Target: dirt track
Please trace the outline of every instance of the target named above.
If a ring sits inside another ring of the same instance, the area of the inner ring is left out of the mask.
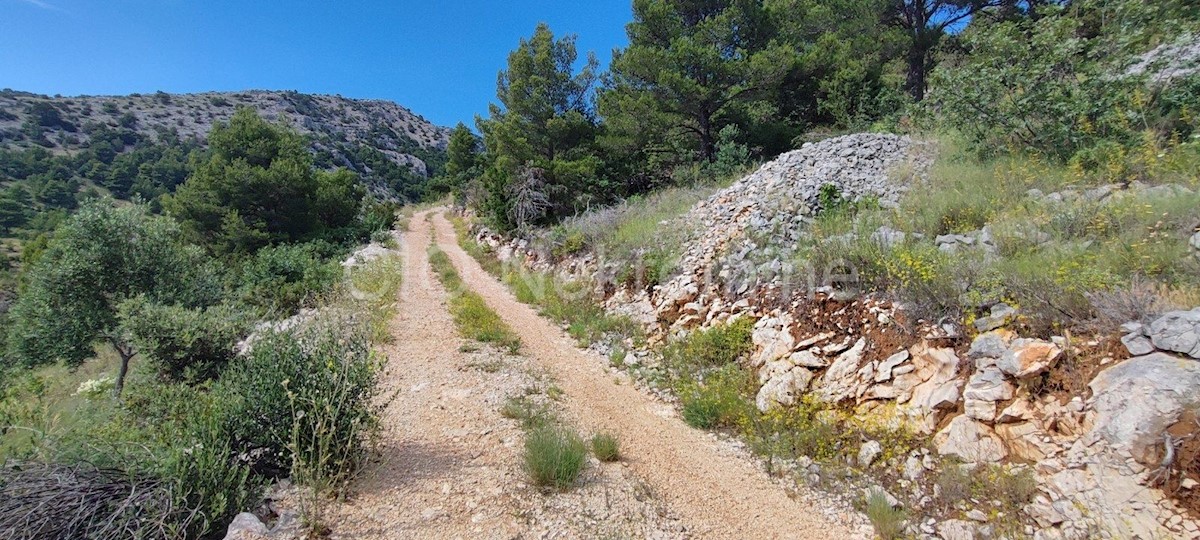
[[[685,425],[669,407],[641,393],[630,384],[622,384],[605,368],[607,360],[578,349],[562,330],[538,315],[532,307],[519,303],[508,290],[456,244],[453,228],[441,213],[435,213],[433,219],[435,241],[448,254],[467,284],[487,301],[488,305],[516,330],[524,343],[522,353],[547,369],[565,393],[563,403],[573,419],[586,432],[605,430],[618,435],[631,470],[648,484],[696,538],[788,538],[829,540],[863,537],[863,530],[853,530],[819,513],[818,499],[811,493],[787,493],[748,460],[723,447],[706,434]]]
[[[737,450],[685,425],[668,405],[655,401],[606,369],[606,360],[577,348],[561,330],[518,301],[456,244],[452,227],[438,210],[415,215],[402,242],[404,277],[397,318],[391,323],[395,342],[382,351],[389,357],[382,390],[396,396],[384,414],[379,456],[354,486],[349,501],[334,506],[327,517],[336,539],[451,538],[786,538],[832,540],[870,537],[822,508],[814,495],[785,491]],[[516,423],[498,413],[506,398],[553,385],[565,393],[554,404],[583,435],[606,430],[621,439],[623,462],[603,465],[593,459],[577,487],[562,493],[545,493],[527,484],[520,457],[522,433]],[[507,356],[490,348],[479,349],[460,338],[447,308],[447,292],[432,274],[425,249],[434,241],[448,254],[465,281],[518,332],[524,344],[520,357]]]

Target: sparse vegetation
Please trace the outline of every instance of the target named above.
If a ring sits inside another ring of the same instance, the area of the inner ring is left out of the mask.
[[[561,490],[571,487],[576,481],[586,464],[587,448],[578,434],[560,425],[545,424],[531,429],[526,434],[524,459],[526,468],[537,485]]]
[[[593,455],[599,460],[603,462],[614,462],[621,460],[620,444],[619,440],[613,435],[608,433],[597,433],[591,438],[590,443]]]
[[[881,540],[895,540],[904,537],[906,514],[902,508],[896,508],[891,505],[886,495],[878,491],[874,491],[866,499],[863,504],[863,511],[873,525],[877,534]]]
[[[482,297],[467,288],[459,276],[448,256],[434,245],[429,248],[430,262],[435,272],[450,294],[450,310],[456,325],[464,337],[484,343],[494,344],[506,350],[511,354],[516,354],[522,345],[520,339],[504,321],[486,303]]]

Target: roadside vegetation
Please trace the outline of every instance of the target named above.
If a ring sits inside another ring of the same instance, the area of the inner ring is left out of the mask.
[[[7,318],[8,344],[0,369],[0,535],[6,538],[207,538],[222,533],[235,514],[258,507],[265,487],[286,477],[302,487],[305,527],[317,534],[326,528],[320,514],[332,496],[342,493],[367,456],[383,402],[375,386],[382,366],[372,346],[385,338],[400,284],[398,258],[385,256],[345,272],[337,264],[354,246],[391,227],[395,215],[367,200],[350,173],[316,171],[298,135],[243,110],[213,132],[210,156],[168,201],[181,211],[159,216],[149,204],[97,199],[65,219],[22,272],[22,285]],[[280,210],[257,199],[277,182],[291,192],[289,222],[252,213]],[[262,189],[245,190],[248,177]],[[287,324],[262,322],[293,317]]]

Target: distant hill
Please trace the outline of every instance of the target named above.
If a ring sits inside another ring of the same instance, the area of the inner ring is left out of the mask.
[[[380,100],[361,100],[286,91],[215,92],[194,94],[134,94],[127,96],[105,96],[53,97],[5,89],[0,92],[0,149],[19,151],[40,146],[56,154],[74,154],[89,148],[93,133],[127,129],[145,140],[194,140],[200,147],[215,122],[228,120],[239,106],[255,108],[264,118],[285,123],[312,138],[312,149],[319,165],[326,168],[345,167],[357,172],[375,192],[409,200],[420,195],[425,180],[436,174],[443,164],[450,130],[437,126],[396,103]]]

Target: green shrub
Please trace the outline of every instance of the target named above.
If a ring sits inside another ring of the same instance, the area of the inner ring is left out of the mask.
[[[620,443],[616,437],[607,433],[598,433],[593,436],[590,442],[593,453],[597,459],[603,462],[614,462],[620,460]]]
[[[877,490],[871,493],[864,503],[864,512],[874,527],[881,540],[892,540],[904,537],[906,514],[902,508],[893,508],[886,495]]]
[[[755,320],[745,317],[732,322],[693,332],[681,339],[672,342],[663,351],[664,362],[674,371],[686,374],[699,370],[725,366],[733,363],[752,349],[751,337]]]
[[[530,430],[526,436],[524,461],[527,469],[536,485],[562,490],[573,485],[586,464],[587,447],[579,435],[561,426],[545,425]]]
[[[367,331],[357,324],[333,315],[322,315],[298,329],[287,332],[269,331],[253,339],[249,353],[231,364],[213,391],[230,407],[224,415],[228,428],[238,447],[254,459],[255,472],[269,477],[280,476],[300,468],[332,485],[345,480],[357,469],[365,455],[369,440],[376,428],[381,405],[375,401],[380,363],[372,352]]]
[[[757,389],[749,372],[734,364],[730,364],[705,375],[702,381],[686,379],[676,384],[676,390],[682,402],[682,414],[686,423],[701,430],[722,427],[737,427],[753,417],[756,411],[751,399]]]
[[[200,538],[222,532],[234,515],[259,504],[263,481],[252,476],[249,465],[240,457],[225,424],[226,402],[201,389],[181,384],[144,383],[133,386],[117,408],[75,413],[85,415],[87,421],[51,441],[42,451],[51,468],[86,472],[76,478],[86,482],[76,487],[90,490],[100,478],[86,471],[99,470],[102,477],[111,473],[125,478],[128,486],[149,491],[159,490],[160,495],[130,515],[114,515],[119,527],[137,530],[150,526],[155,529],[145,536],[121,532],[115,536],[79,536],[103,538],[159,538],[163,537]],[[109,500],[88,500],[76,492],[60,492],[72,486],[47,484],[43,497],[66,497],[54,510],[59,518],[64,506],[71,506],[73,515],[101,511]]]
[[[258,309],[266,316],[289,316],[302,308],[315,306],[319,298],[331,290],[341,277],[341,268],[336,262],[323,260],[320,252],[325,247],[313,243],[307,244],[274,246],[261,249],[243,265],[237,289],[242,302]]]
[[[233,306],[221,305],[202,309],[189,309],[181,306],[154,304],[141,297],[122,304],[120,311],[122,328],[131,336],[130,340],[143,355],[154,363],[160,375],[174,381],[200,382],[216,378],[222,368],[235,357],[235,343],[249,331],[251,323],[245,313]]]

